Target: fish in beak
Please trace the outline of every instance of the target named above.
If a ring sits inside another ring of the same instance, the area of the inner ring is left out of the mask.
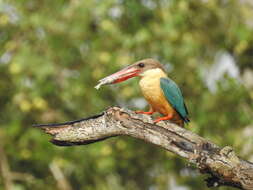
[[[98,89],[103,85],[109,84],[113,84],[117,83],[122,82],[133,77],[135,77],[139,75],[141,71],[141,70],[134,65],[131,65],[115,73],[100,80],[99,79],[99,84],[94,87],[97,89]]]

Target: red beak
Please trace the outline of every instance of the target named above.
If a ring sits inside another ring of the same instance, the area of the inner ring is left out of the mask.
[[[138,76],[140,72],[140,69],[137,69],[133,67],[129,66],[130,67],[127,67],[107,77],[115,78],[116,79],[112,82],[113,84],[117,83],[122,82],[130,78]]]

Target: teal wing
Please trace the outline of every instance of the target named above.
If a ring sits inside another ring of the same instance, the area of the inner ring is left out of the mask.
[[[161,78],[160,81],[160,85],[164,94],[166,98],[173,107],[184,121],[187,122],[191,121],[188,118],[188,111],[183,98],[181,91],[175,82],[168,78]]]

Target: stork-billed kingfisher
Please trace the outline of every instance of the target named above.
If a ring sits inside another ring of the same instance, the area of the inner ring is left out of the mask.
[[[150,58],[148,59],[140,60],[129,66],[105,78],[111,78],[116,79],[111,83],[118,83],[126,80],[133,77],[140,77],[139,85],[144,96],[150,106],[150,110],[148,112],[142,111],[136,111],[136,113],[152,115],[154,112],[158,112],[164,116],[159,118],[154,121],[155,123],[164,120],[170,120],[175,123],[183,127],[184,123],[188,123],[189,121],[187,108],[184,102],[183,96],[180,89],[175,82],[166,75],[163,65],[156,60]]]

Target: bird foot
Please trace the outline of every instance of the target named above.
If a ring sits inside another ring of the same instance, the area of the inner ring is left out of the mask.
[[[160,121],[169,120],[170,120],[174,117],[172,116],[174,115],[170,114],[164,117],[156,118],[158,119],[154,120],[154,123],[156,123]]]
[[[136,114],[144,114],[151,115],[155,112],[153,111],[147,111],[149,112],[141,111],[135,111]]]

